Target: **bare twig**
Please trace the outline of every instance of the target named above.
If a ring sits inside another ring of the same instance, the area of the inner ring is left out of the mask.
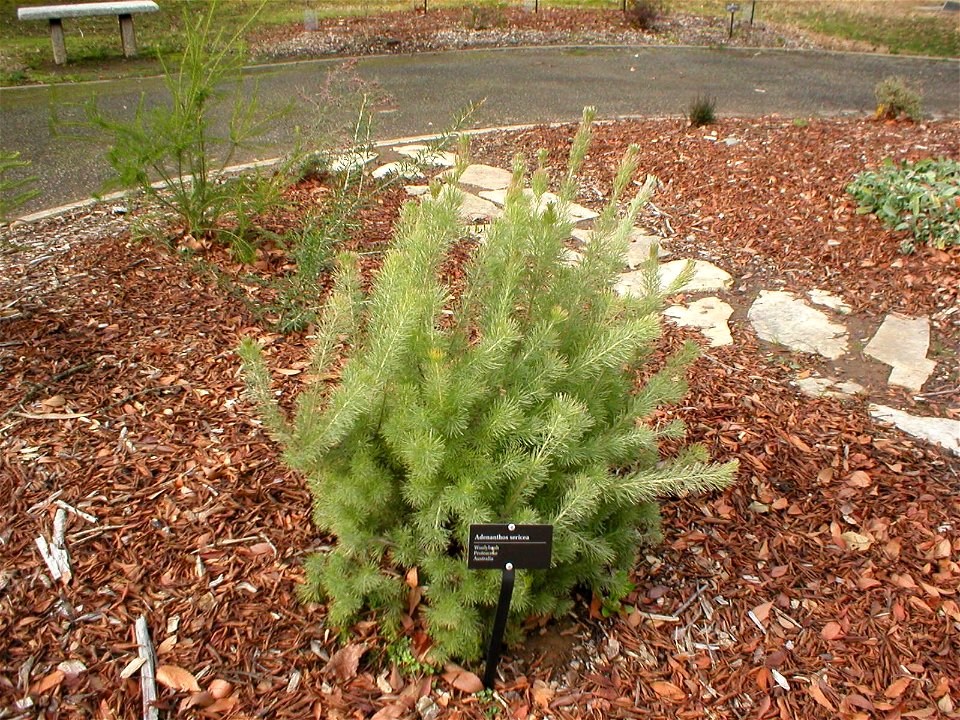
[[[138,646],[138,656],[144,660],[140,668],[140,678],[143,713],[143,720],[159,720],[159,715],[155,703],[157,699],[155,659],[154,652],[147,623],[145,616],[141,615],[135,623],[135,634]]]
[[[27,404],[33,401],[46,388],[55,383],[66,379],[75,374],[91,367],[94,362],[86,362],[68,369],[51,377],[47,382],[34,386],[24,397],[21,401],[0,415],[0,422],[12,414],[20,410]]]

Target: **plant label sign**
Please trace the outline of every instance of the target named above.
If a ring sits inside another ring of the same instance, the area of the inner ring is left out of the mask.
[[[504,570],[523,569],[549,569],[551,562],[553,534],[553,525],[521,525],[511,524],[474,524],[469,527],[468,568],[477,570],[486,569]]]

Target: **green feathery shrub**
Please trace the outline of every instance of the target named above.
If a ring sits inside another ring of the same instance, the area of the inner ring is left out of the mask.
[[[39,192],[35,187],[36,177],[12,177],[13,172],[29,167],[31,163],[29,161],[21,160],[19,152],[0,152],[0,223],[7,222],[11,214],[22,205],[37,196]]]
[[[455,187],[434,183],[426,200],[404,206],[394,240],[369,293],[363,293],[355,259],[344,256],[318,326],[309,372],[316,379],[296,399],[292,419],[278,406],[259,347],[249,339],[240,348],[250,389],[266,423],[285,448],[286,462],[306,476],[314,496],[313,517],[319,529],[336,537],[336,548],[308,558],[303,598],[328,601],[328,623],[345,628],[364,610],[374,610],[388,631],[397,631],[407,607],[406,571],[417,567],[433,658],[477,658],[499,592],[499,573],[468,571],[465,558],[469,524],[494,522],[549,523],[555,528],[552,568],[519,573],[512,605],[513,621],[535,614],[554,615],[570,609],[572,590],[578,586],[615,598],[626,594],[639,545],[658,536],[659,515],[655,498],[723,487],[732,479],[735,465],[711,466],[702,447],[692,447],[669,460],[660,458],[658,441],[683,437],[681,422],[652,423],[651,416],[660,405],[679,401],[685,393],[684,369],[696,352],[690,345],[635,390],[637,371],[647,363],[660,330],[661,295],[654,258],[648,265],[646,296],[622,297],[614,290],[634,220],[656,184],[650,177],[620,219],[616,208],[636,172],[637,147],[631,148],[617,174],[612,195],[580,262],[571,264],[563,241],[571,234],[566,210],[576,190],[576,173],[586,154],[593,112],[588,110],[573,144],[567,176],[557,196],[548,194],[545,170],[534,172],[531,189],[523,190],[525,167],[518,157],[502,218],[493,223],[468,263],[465,286],[457,298],[437,275],[450,247],[466,235],[458,214],[462,195]]]
[[[900,231],[911,231],[912,238],[901,243],[901,252],[912,253],[916,242],[928,244],[940,249],[950,246],[960,246],[960,164],[955,160],[941,158],[922,160],[914,163],[908,162],[898,165],[888,158],[878,170],[859,173],[846,190],[860,203],[857,212],[861,214],[874,213],[887,227]]]
[[[690,125],[694,127],[700,127],[716,123],[716,100],[705,96],[698,96],[689,106],[687,112],[687,118]]]

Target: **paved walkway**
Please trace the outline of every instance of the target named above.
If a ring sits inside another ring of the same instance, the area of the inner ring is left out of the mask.
[[[796,353],[817,356],[828,370],[822,374],[798,373],[793,383],[800,392],[814,397],[827,396],[847,401],[867,394],[864,376],[870,363],[880,363],[890,369],[885,383],[918,394],[938,364],[927,357],[930,341],[930,318],[890,313],[868,330],[870,339],[861,353],[852,342],[847,320],[853,309],[839,296],[817,288],[803,295],[772,289],[762,289],[749,300],[745,321],[736,332],[749,333],[764,343]],[[731,303],[742,302],[729,292],[737,280],[723,268],[700,259],[674,258],[669,251],[669,241],[637,226],[632,232],[625,266],[616,290],[623,294],[646,295],[645,270],[635,268],[650,256],[652,246],[659,248],[659,281],[664,289],[671,288],[670,294],[683,293],[685,304],[667,307],[663,314],[676,324],[700,329],[706,346],[717,347],[735,343],[728,321],[736,309]],[[471,164],[458,181],[463,194],[460,215],[481,237],[488,223],[501,216],[511,173],[505,168]],[[896,426],[906,433],[960,455],[960,421],[944,418],[917,416],[887,405],[870,404],[868,411],[873,419]],[[574,244],[581,248],[591,241],[591,226],[598,213],[575,203],[567,208]],[[453,166],[456,157],[447,152],[430,156],[423,145],[401,145],[389,149],[398,155],[415,156],[436,166]],[[373,175],[405,171],[404,166],[393,161],[374,166]],[[366,165],[379,163],[379,157],[343,156],[343,164]],[[683,286],[675,285],[689,263],[693,263],[693,275]],[[406,185],[411,196],[425,195],[428,185]],[[569,249],[569,263],[579,262],[582,253]],[[548,192],[541,199],[542,205],[557,198]],[[843,362],[856,358],[864,364]]]
[[[652,116],[679,115],[698,93],[715,97],[720,115],[755,116],[777,112],[787,117],[848,114],[862,116],[874,110],[873,86],[886,75],[901,74],[923,89],[925,110],[936,117],[960,117],[960,61],[804,51],[747,50],[669,47],[612,48],[545,48],[473,51],[363,58],[355,66],[360,76],[377,82],[393,99],[393,106],[377,118],[377,136],[386,138],[425,133],[439,128],[469,101],[488,100],[473,119],[476,126],[578,119],[583,105],[597,105],[601,117],[636,114]],[[87,197],[99,188],[106,174],[102,148],[79,146],[56,137],[48,127],[52,108],[65,118],[82,116],[82,104],[96,94],[105,110],[131,114],[142,93],[148,106],[163,102],[164,92],[159,78],[43,87],[0,89],[0,149],[20,151],[39,177],[42,194],[26,210],[50,207]],[[343,60],[324,60],[253,69],[248,74],[249,82],[257,82],[266,105],[318,94],[326,71]],[[272,156],[289,142],[293,126],[305,123],[303,113],[293,113],[275,126],[265,146],[236,160],[243,161]]]

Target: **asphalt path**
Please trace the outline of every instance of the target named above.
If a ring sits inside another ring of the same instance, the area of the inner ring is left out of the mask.
[[[825,52],[644,46],[640,47],[542,48],[462,51],[396,56],[358,58],[353,70],[363,79],[376,82],[391,99],[376,115],[375,138],[388,138],[437,132],[467,103],[486,100],[470,121],[476,127],[577,119],[584,105],[596,105],[601,118],[629,116],[678,116],[698,94],[715,98],[719,115],[752,117],[777,113],[785,117],[864,116],[874,111],[874,84],[888,75],[901,75],[923,90],[925,113],[938,118],[960,118],[960,60]],[[83,117],[83,104],[94,98],[104,111],[128,118],[141,100],[149,107],[165,103],[168,97],[160,77],[51,86],[0,89],[0,150],[21,152],[21,157],[32,162],[31,172],[38,177],[41,194],[25,208],[25,212],[83,199],[100,190],[109,173],[104,147],[94,142],[81,142],[59,131],[51,118],[56,114],[61,122]],[[327,71],[344,63],[341,58],[251,68],[245,73],[244,92],[251,97],[255,85],[265,107],[278,107],[292,102],[293,110],[274,123],[263,143],[235,158],[237,163],[274,156],[291,146],[295,128],[309,124],[314,110],[309,99],[321,97]]]

